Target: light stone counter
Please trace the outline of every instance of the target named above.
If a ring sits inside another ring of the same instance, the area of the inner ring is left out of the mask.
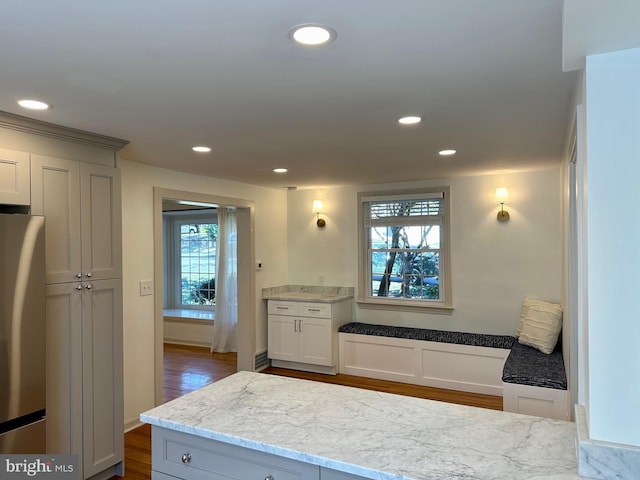
[[[141,420],[153,425],[373,479],[542,480],[578,480],[575,446],[576,432],[574,423],[445,403],[258,373],[240,372],[197,391],[141,414]]]
[[[297,301],[307,301],[321,303],[333,303],[353,298],[354,294],[354,287],[348,287],[318,286],[296,285],[282,285],[284,286],[262,288],[262,298],[270,300]]]

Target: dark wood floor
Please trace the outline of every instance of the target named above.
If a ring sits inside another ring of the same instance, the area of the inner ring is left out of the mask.
[[[164,400],[168,401],[200,388],[236,372],[237,357],[235,353],[226,354],[210,353],[208,348],[192,347],[169,344],[164,345]],[[280,375],[404,395],[498,410],[502,410],[502,397],[477,394],[425,387],[339,374],[334,376],[274,368],[268,368],[262,373]],[[149,480],[151,476],[151,451],[150,425],[143,425],[125,434],[125,480]]]

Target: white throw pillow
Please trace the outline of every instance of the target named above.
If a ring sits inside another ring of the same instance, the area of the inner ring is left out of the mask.
[[[561,313],[562,309],[561,305],[534,298],[535,297],[525,296],[522,304],[520,318],[516,333],[516,337],[520,337],[521,332],[524,321],[527,314],[529,310],[532,305],[541,305],[556,309]]]
[[[534,304],[529,307],[523,322],[519,338],[519,343],[536,348],[546,354],[552,353],[556,345],[562,326],[562,311],[554,306],[550,306],[541,304]]]

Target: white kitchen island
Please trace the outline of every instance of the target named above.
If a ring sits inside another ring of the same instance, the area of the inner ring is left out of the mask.
[[[496,411],[257,373],[240,372],[197,391],[141,414],[141,420],[153,426],[153,479],[229,478],[267,480],[333,480],[359,478],[352,475],[375,479],[556,480],[578,479],[575,442],[575,423]]]

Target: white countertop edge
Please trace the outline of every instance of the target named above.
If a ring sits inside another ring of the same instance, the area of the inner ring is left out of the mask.
[[[309,302],[312,303],[327,303],[331,304],[353,299],[353,295],[337,295],[319,294],[307,293],[291,292],[289,293],[279,293],[263,297],[263,299],[269,300],[284,301]]]
[[[143,413],[140,417],[140,421],[156,426],[183,433],[195,435],[199,437],[219,441],[224,443],[278,456],[285,458],[335,470],[365,477],[374,480],[414,480],[410,477],[401,476],[339,461],[299,451],[234,436],[196,427],[187,426],[183,424],[160,419]]]

